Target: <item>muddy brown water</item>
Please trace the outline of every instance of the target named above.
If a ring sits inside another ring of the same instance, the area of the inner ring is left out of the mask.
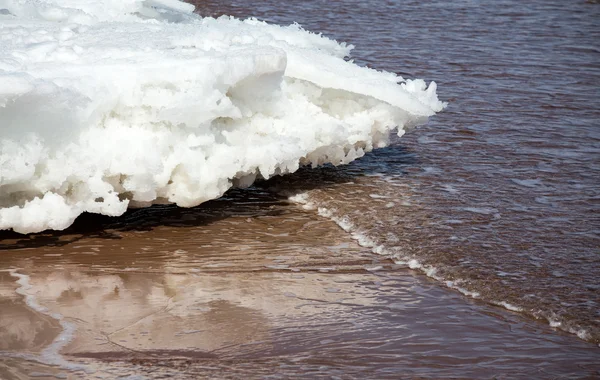
[[[11,272],[0,272],[1,307],[0,312],[0,378],[113,378],[135,375],[151,378],[252,377],[398,378],[403,377],[593,376],[598,369],[598,349],[593,345],[509,311],[472,300],[363,247],[329,219],[291,203],[267,190],[254,189],[231,192],[224,198],[193,209],[162,207],[132,211],[118,219],[86,216],[68,231],[28,236],[10,235],[2,241],[4,269],[18,268]],[[325,178],[312,191],[325,191],[348,180],[347,175],[339,178],[325,170]],[[39,309],[29,307],[23,295],[30,295]],[[17,283],[22,274],[28,275],[27,283]],[[313,176],[310,170],[299,174]]]
[[[307,28],[358,46],[352,55],[360,64],[438,82],[440,96],[451,105],[420,128],[347,167],[311,169],[228,193],[224,198],[190,209],[163,206],[131,211],[118,219],[84,215],[67,231],[25,236],[0,232],[0,378],[265,378],[516,378],[591,378],[600,376],[600,238],[600,158],[600,46],[600,6],[583,2],[528,1],[473,2],[315,1],[284,3],[272,1],[198,3],[197,10],[205,16],[253,16],[283,25],[296,21]],[[311,207],[287,201],[288,196],[300,193]]]

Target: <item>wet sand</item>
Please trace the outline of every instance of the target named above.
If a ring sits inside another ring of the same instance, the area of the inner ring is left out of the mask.
[[[591,376],[598,375],[597,347],[507,311],[470,300],[359,246],[352,238],[332,222],[262,189],[231,192],[226,198],[192,209],[161,207],[132,211],[118,219],[87,216],[66,232],[25,236],[2,232],[0,246],[0,379],[52,378],[116,378],[135,374],[159,379],[169,375],[178,378],[302,377],[351,378],[449,377]]]

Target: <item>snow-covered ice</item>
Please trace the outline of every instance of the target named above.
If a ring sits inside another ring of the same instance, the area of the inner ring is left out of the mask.
[[[232,186],[248,186],[257,178],[296,171],[301,165],[344,164],[362,156],[365,152],[388,144],[389,132],[397,128],[400,134],[445,107],[437,98],[435,83],[404,79],[396,75],[365,68],[345,60],[353,47],[309,32],[296,25],[282,27],[251,19],[243,21],[228,17],[204,18],[193,13],[193,6],[174,0],[0,0],[0,228],[25,233],[67,228],[83,211],[118,216],[129,207],[147,206],[156,203],[174,203],[187,208],[218,197]]]

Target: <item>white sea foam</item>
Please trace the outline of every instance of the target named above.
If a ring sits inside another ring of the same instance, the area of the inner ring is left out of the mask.
[[[558,317],[553,313],[542,312],[541,310],[533,314],[541,318],[545,318],[548,322],[551,327],[560,329],[568,332],[577,336],[583,340],[590,340],[592,337],[589,331],[578,326],[570,326],[556,319]]]
[[[516,312],[522,312],[523,310],[523,308],[513,305],[505,301],[501,301],[496,303],[499,306],[501,306],[507,309],[508,310]]]
[[[118,216],[128,208],[168,202],[190,207],[220,196],[232,186],[248,186],[259,176],[266,177],[296,171],[300,165],[344,164],[362,156],[366,151],[387,145],[390,131],[397,127],[399,134],[445,107],[436,96],[436,85],[362,67],[344,60],[352,48],[294,25],[282,27],[251,19],[243,21],[232,18],[202,18],[192,13],[193,6],[174,0],[0,0],[0,229],[11,229],[23,233],[67,228],[83,211]]]

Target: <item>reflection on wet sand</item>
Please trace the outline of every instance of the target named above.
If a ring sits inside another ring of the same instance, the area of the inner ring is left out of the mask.
[[[478,377],[509,373],[537,375],[594,373],[595,347],[506,312],[470,301],[361,248],[332,222],[258,189],[229,193],[228,197],[194,209],[161,208],[133,211],[118,219],[93,218],[63,233],[25,237],[4,233],[0,246],[3,259],[0,275],[0,378],[112,378],[135,374],[157,378],[174,375],[178,378],[264,376],[325,376],[394,378],[401,374],[408,376],[442,376],[455,373],[458,367],[467,376]],[[54,344],[67,361],[62,363],[41,354]],[[64,334],[60,321],[74,328],[73,337]],[[24,300],[34,300],[41,308],[35,311]]]
[[[23,303],[4,298],[0,302],[0,351],[14,350],[18,351],[22,350],[39,351],[53,341],[60,332],[60,326],[51,318],[37,313],[29,308]]]

